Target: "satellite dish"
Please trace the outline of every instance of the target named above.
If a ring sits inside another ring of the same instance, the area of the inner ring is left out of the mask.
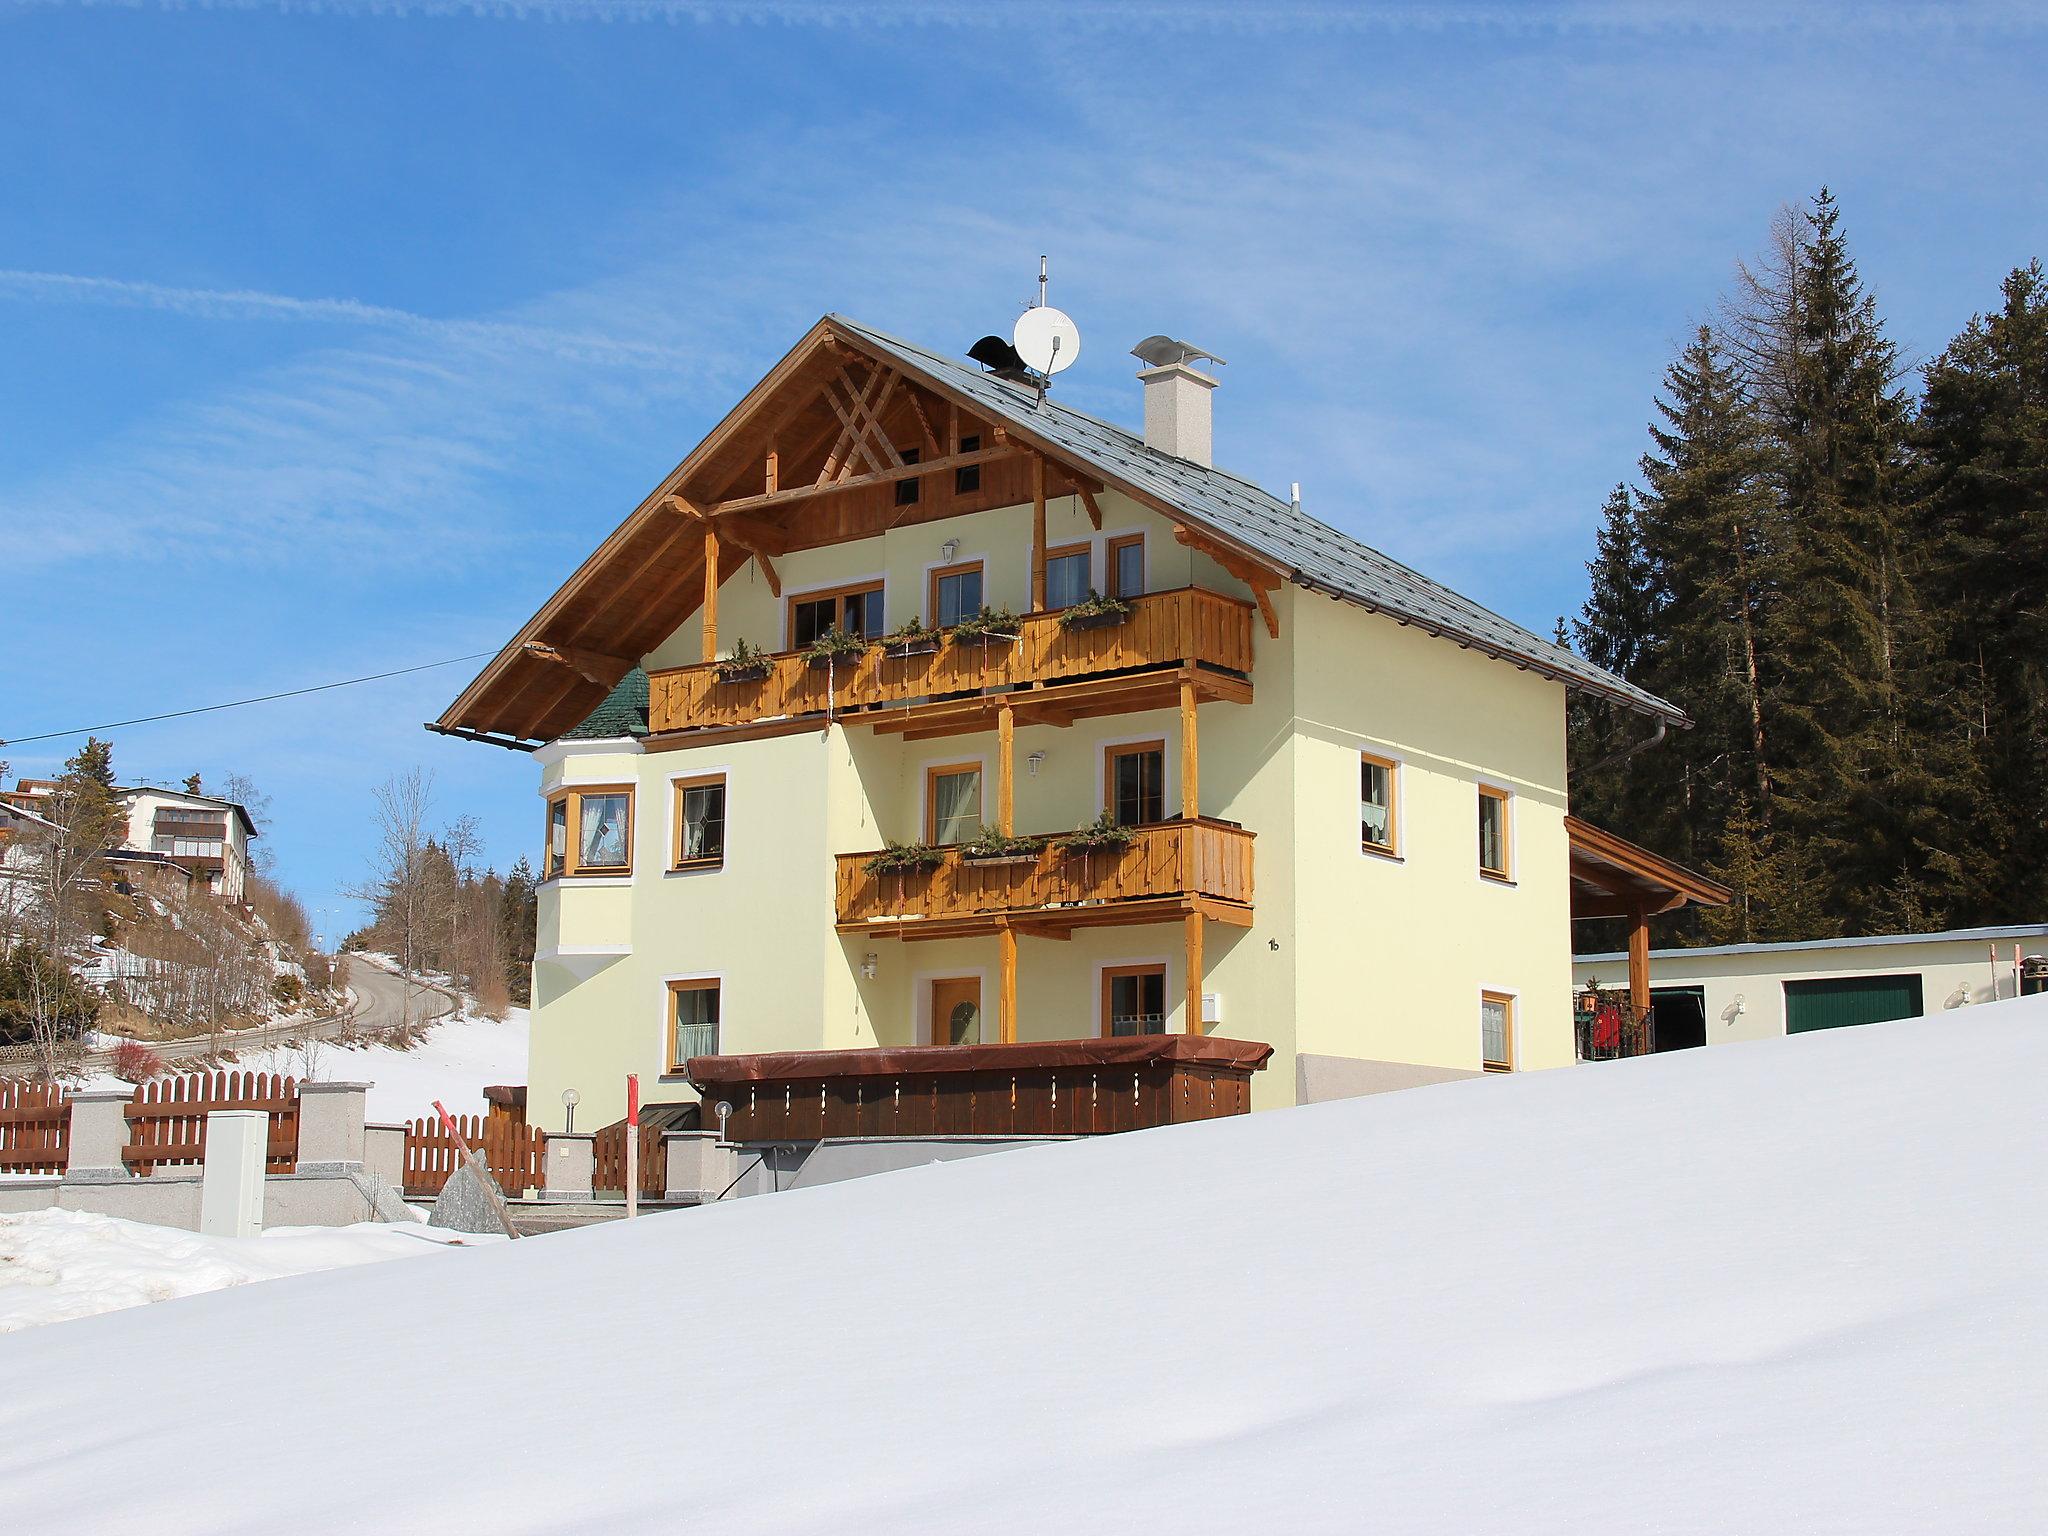
[[[1065,369],[1077,359],[1080,348],[1080,334],[1074,322],[1063,312],[1050,306],[1040,305],[1027,310],[1019,317],[1013,332],[1013,344],[1024,363],[1042,376],[1050,376]]]

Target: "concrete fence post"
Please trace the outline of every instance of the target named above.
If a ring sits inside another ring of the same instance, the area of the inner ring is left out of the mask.
[[[663,1138],[666,1163],[664,1197],[668,1202],[703,1203],[715,1200],[728,1188],[739,1168],[736,1148],[721,1141],[717,1131],[679,1131],[666,1133]]]
[[[128,1125],[123,1111],[133,1098],[134,1089],[89,1090],[68,1095],[71,1107],[65,1180],[82,1183],[111,1183],[125,1180],[130,1176],[121,1156],[128,1139]]]
[[[261,1110],[216,1110],[208,1112],[200,1205],[200,1231],[204,1236],[255,1237],[262,1231],[265,1190],[265,1168],[270,1116]]]
[[[546,1150],[544,1198],[551,1201],[588,1201],[594,1199],[594,1133],[550,1133],[546,1136]]]
[[[302,1082],[298,1085],[299,1107],[298,1173],[339,1174],[361,1166],[365,1159],[367,1094],[370,1084],[342,1082]]]
[[[394,1189],[403,1188],[407,1126],[402,1123],[369,1123],[365,1125],[364,1164],[366,1173]]]

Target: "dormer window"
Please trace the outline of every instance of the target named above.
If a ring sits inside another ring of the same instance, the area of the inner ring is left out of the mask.
[[[977,464],[955,468],[954,476],[954,489],[956,496],[977,492],[981,485],[981,466]],[[979,435],[966,435],[959,439],[958,451],[963,454],[979,452],[981,448],[981,439]]]
[[[894,483],[894,503],[898,508],[918,504],[921,494],[921,481],[914,475]],[[920,450],[913,448],[899,450],[900,456],[906,465],[916,465],[920,460]]]

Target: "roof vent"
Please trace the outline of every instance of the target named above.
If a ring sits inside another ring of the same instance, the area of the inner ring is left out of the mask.
[[[1131,354],[1149,365],[1137,375],[1144,385],[1144,441],[1149,448],[1207,467],[1212,464],[1212,411],[1210,397],[1218,381],[1191,365],[1198,359],[1222,366],[1225,360],[1191,344],[1156,334],[1137,343]]]

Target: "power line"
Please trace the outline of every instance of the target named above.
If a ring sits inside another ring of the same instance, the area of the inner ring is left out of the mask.
[[[349,679],[283,691],[245,699],[64,731],[50,732],[9,740],[0,738],[0,747],[31,743],[214,712],[357,685],[493,656],[496,651],[486,651]]]

